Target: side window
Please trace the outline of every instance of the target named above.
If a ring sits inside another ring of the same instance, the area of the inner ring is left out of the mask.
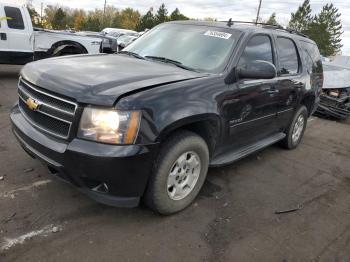
[[[300,41],[301,47],[302,47],[306,63],[306,67],[311,74],[311,72],[315,72],[319,73],[322,72],[322,64],[320,54],[316,45],[305,41]]]
[[[258,35],[254,36],[249,40],[247,45],[239,61],[240,66],[241,65],[249,63],[255,60],[260,60],[267,61],[273,63],[273,57],[271,41],[270,37],[266,35]]]
[[[277,48],[279,56],[280,72],[278,72],[282,75],[291,74],[295,74],[299,72],[299,62],[298,55],[295,44],[292,40],[287,38],[280,37],[278,38],[277,39]]]
[[[10,18],[8,19],[7,20],[8,28],[14,29],[18,29],[22,30],[25,28],[21,12],[19,8],[5,6],[4,8],[6,17]]]

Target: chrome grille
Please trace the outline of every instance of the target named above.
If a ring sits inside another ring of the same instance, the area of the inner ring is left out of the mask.
[[[50,92],[43,91],[24,80],[20,79],[18,86],[19,100],[19,107],[24,117],[34,126],[40,130],[54,136],[66,139],[69,137],[70,131],[74,118],[77,107],[76,103],[49,93]],[[27,106],[27,101],[29,98],[33,99],[39,106],[37,109],[33,110]]]

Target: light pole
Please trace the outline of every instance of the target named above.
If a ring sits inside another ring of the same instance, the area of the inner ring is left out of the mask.
[[[107,0],[104,1],[104,6],[103,19],[103,26],[105,22],[105,18],[106,6],[106,2]]]
[[[43,28],[43,2],[41,2],[40,17],[40,23]]]
[[[259,5],[257,13],[256,21],[256,25],[258,23],[259,17],[261,6],[262,0],[259,0]]]

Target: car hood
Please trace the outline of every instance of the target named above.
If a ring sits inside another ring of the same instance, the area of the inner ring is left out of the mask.
[[[24,79],[38,87],[75,99],[77,102],[105,106],[113,106],[119,97],[138,90],[142,90],[151,88],[166,84],[203,77],[207,75],[182,69],[173,65],[139,59],[123,55],[107,55],[81,55],[48,59],[27,64],[21,71],[21,75]]]

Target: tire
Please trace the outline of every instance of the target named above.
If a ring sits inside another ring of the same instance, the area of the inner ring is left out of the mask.
[[[69,45],[63,45],[65,44],[57,46],[53,49],[50,56],[53,57],[57,57],[69,55],[83,54],[88,53],[79,46],[75,44]]]
[[[303,137],[307,124],[308,115],[308,111],[306,107],[305,106],[301,106],[296,112],[291,123],[285,132],[286,133],[286,137],[281,142],[281,144],[284,148],[289,149],[295,149],[300,143]],[[296,125],[300,126],[301,120],[303,123],[302,128],[298,129],[299,134],[297,135],[293,132],[298,128]],[[297,136],[293,136],[294,133]]]
[[[156,212],[166,216],[180,211],[189,206],[198,194],[204,183],[207,174],[209,162],[209,152],[207,144],[200,136],[188,131],[181,131],[171,136],[162,146],[154,165],[153,171],[144,198],[146,205]],[[192,185],[191,187],[187,185],[181,186],[187,182]],[[181,168],[182,163],[185,163],[186,168]],[[197,162],[199,162],[199,171],[198,169]],[[189,181],[196,181],[191,183]],[[179,186],[178,190],[176,186]],[[180,188],[186,188],[183,190]]]

